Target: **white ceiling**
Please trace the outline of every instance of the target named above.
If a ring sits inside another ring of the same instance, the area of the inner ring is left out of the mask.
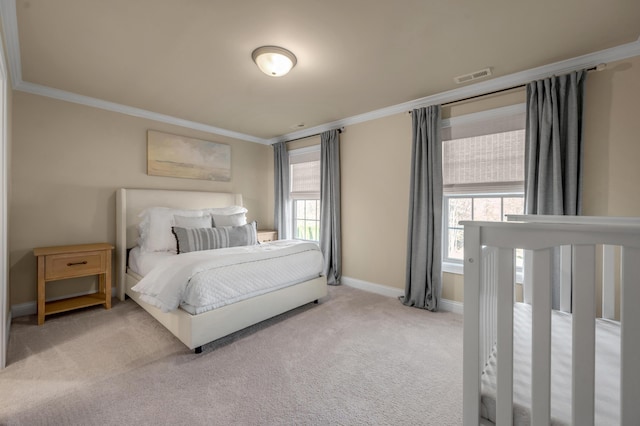
[[[12,72],[21,72],[18,82],[76,96],[199,124],[207,128],[223,129],[255,141],[269,141],[296,131],[302,122],[307,129],[456,89],[455,76],[490,67],[495,81],[526,70],[631,43],[640,44],[640,0],[460,0],[454,1],[432,0],[227,0],[16,0],[2,0],[0,4]],[[251,51],[262,45],[279,45],[294,52],[299,62],[289,75],[277,79],[262,74],[251,60]]]

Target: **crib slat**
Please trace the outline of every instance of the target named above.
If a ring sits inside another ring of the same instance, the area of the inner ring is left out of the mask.
[[[637,305],[640,298],[640,248],[622,247],[621,302],[621,425],[635,425],[640,417],[640,377],[640,337],[640,310]]]
[[[552,253],[551,249],[533,250],[532,261],[533,267],[532,271],[535,284],[532,290],[532,348],[536,348],[532,352],[532,399],[531,422],[532,426],[547,426],[550,422],[550,396],[551,332],[551,257]]]
[[[603,260],[602,283],[602,318],[615,319],[615,303],[616,299],[615,292],[615,247],[610,245],[603,245]]]
[[[523,250],[523,264],[524,268],[523,287],[523,299],[524,303],[531,305],[532,303],[533,274],[533,254],[531,250]]]
[[[497,277],[498,291],[497,322],[498,326],[497,339],[497,391],[496,424],[510,426],[513,420],[513,319],[514,255],[513,250],[500,248],[498,254],[498,264]]]
[[[464,251],[465,255],[464,264],[464,298],[466,302],[464,306],[463,333],[463,425],[468,426],[477,426],[480,418],[480,368],[479,364],[480,338],[479,320],[480,280],[481,251],[480,238],[480,228],[476,226],[465,226]]]
[[[493,247],[483,247],[481,253],[481,264],[480,268],[482,272],[480,287],[480,333],[479,340],[480,347],[479,366],[481,372],[491,354],[491,352],[496,341],[497,317],[497,289],[496,276],[497,248]]]
[[[563,312],[572,312],[572,246],[568,245],[560,246],[560,310]]]
[[[595,355],[595,245],[575,245],[573,249],[573,275],[574,279],[573,296],[573,304],[572,337],[573,341],[572,360],[572,424],[589,426],[594,424]]]

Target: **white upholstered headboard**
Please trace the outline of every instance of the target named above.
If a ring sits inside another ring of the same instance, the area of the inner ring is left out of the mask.
[[[125,298],[125,288],[124,284],[127,260],[127,249],[135,247],[138,236],[137,226],[141,220],[138,216],[143,210],[149,207],[165,207],[187,209],[215,208],[236,205],[242,206],[242,195],[235,193],[222,193],[194,191],[144,189],[128,189],[122,188],[117,190],[116,199],[116,260],[117,294],[121,301]]]

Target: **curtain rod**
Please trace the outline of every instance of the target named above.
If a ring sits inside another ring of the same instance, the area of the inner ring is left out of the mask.
[[[287,143],[297,141],[308,138],[317,137],[315,136],[320,136],[323,132],[315,134],[306,136],[305,136],[298,138],[285,141],[285,143]],[[341,127],[337,129],[338,133],[342,133],[345,131],[345,127]]]
[[[448,102],[441,104],[441,106],[447,106],[458,103],[474,99],[504,92],[524,87],[526,87],[527,83],[518,85],[485,93],[464,98]],[[590,68],[586,69],[587,72],[592,71],[601,71],[606,68],[606,64],[602,63]],[[410,114],[413,112],[411,110],[407,112]]]
[[[453,101],[447,102],[440,105],[443,106],[447,106],[458,103],[478,98],[492,95],[505,92],[512,90],[526,87],[526,84],[522,84],[514,86],[485,93],[464,98]]]

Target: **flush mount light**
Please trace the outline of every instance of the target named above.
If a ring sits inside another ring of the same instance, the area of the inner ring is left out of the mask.
[[[263,46],[254,50],[252,54],[252,58],[261,71],[270,76],[279,77],[287,74],[297,63],[297,59],[293,53],[283,48],[275,46]]]

